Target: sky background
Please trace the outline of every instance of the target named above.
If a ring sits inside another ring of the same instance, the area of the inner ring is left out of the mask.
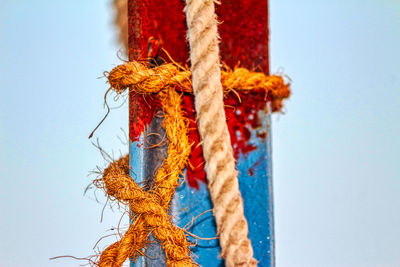
[[[400,3],[396,0],[352,0],[318,1],[270,0],[271,56],[271,72],[282,70],[291,77],[293,94],[286,104],[286,115],[273,115],[273,153],[277,267],[315,266],[400,267],[400,142],[398,136],[400,128]],[[120,63],[117,54],[121,47],[117,42],[110,2],[105,0],[57,1],[0,0],[0,266],[8,267],[33,266],[78,266],[79,262],[67,259],[49,261],[50,257],[64,255],[83,257],[93,254],[92,248],[96,241],[118,223],[120,214],[106,209],[102,224],[100,220],[103,205],[94,201],[93,190],[84,196],[84,189],[94,177],[87,174],[97,165],[103,166],[104,160],[87,137],[104,113],[102,101],[106,87],[104,79],[97,79],[105,71]],[[117,155],[127,151],[127,146],[116,137],[126,140],[120,128],[127,129],[128,109],[126,103],[122,108],[114,110],[96,134],[103,148]],[[111,238],[104,241],[104,246],[112,242]],[[98,192],[100,203],[104,200]]]

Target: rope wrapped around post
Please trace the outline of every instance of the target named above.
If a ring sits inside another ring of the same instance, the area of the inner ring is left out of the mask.
[[[167,63],[153,68],[149,68],[144,64],[137,61],[131,61],[116,67],[110,72],[107,75],[108,82],[113,90],[120,94],[124,92],[127,88],[132,87],[132,90],[138,93],[145,94],[157,93],[169,86],[175,86],[175,89],[184,92],[193,93],[191,78],[192,74],[189,70],[172,63]],[[291,93],[290,88],[290,84],[286,82],[282,76],[276,75],[270,75],[268,76],[261,72],[254,72],[247,69],[238,67],[233,70],[227,69],[221,71],[221,80],[223,89],[225,94],[235,91],[265,90],[269,99],[271,100],[271,106],[272,112],[280,111],[283,106],[282,102],[289,97]]]
[[[136,61],[132,61],[116,67],[106,75],[111,88],[118,94],[122,94],[129,88],[139,94],[158,94],[164,114],[163,126],[168,140],[168,155],[154,177],[154,183],[148,192],[143,189],[129,176],[129,159],[127,155],[112,163],[105,169],[101,178],[94,181],[95,185],[105,191],[109,197],[129,206],[134,215],[132,222],[122,239],[109,246],[101,255],[98,264],[102,267],[114,267],[121,266],[126,259],[130,257],[134,259],[139,255],[143,255],[142,249],[148,244],[149,233],[153,233],[154,237],[161,242],[166,254],[167,266],[180,267],[197,265],[190,257],[189,245],[183,230],[173,225],[168,214],[169,205],[176,188],[179,184],[180,176],[187,163],[191,148],[188,139],[188,120],[184,115],[181,108],[181,96],[179,92],[192,93],[191,72],[175,64],[169,63],[153,68],[149,68],[144,64]],[[273,110],[279,110],[282,105],[282,100],[290,96],[289,86],[281,76],[267,76],[262,73],[249,71],[241,68],[236,69],[223,71],[221,77],[225,93],[236,90],[247,90],[262,89],[266,91],[273,104]]]

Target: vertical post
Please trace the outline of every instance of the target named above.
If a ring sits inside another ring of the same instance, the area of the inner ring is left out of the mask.
[[[240,189],[244,200],[245,214],[249,224],[249,234],[253,244],[255,257],[259,262],[259,266],[274,266],[274,242],[271,155],[270,113],[266,107],[265,96],[262,92],[252,92],[248,93],[240,93],[240,100],[236,95],[228,94],[225,99],[227,119],[238,168]],[[231,68],[237,65],[269,74],[268,43],[268,0],[225,0],[217,8],[218,18],[222,23],[219,28],[221,39],[221,60]],[[128,51],[130,60],[147,59],[151,41],[156,40],[171,56],[174,60],[182,64],[187,64],[188,50],[186,39],[186,24],[183,11],[184,3],[180,0],[128,0],[129,47]],[[151,144],[158,144],[164,136],[160,118],[156,115],[158,107],[156,98],[139,96],[130,93],[130,161],[132,177],[138,182],[152,183],[150,179],[167,154],[165,146],[150,148]],[[177,225],[183,227],[195,217],[212,208],[202,165],[203,161],[197,130],[193,129],[190,133],[189,139],[195,143],[190,158],[191,167],[187,167],[185,183],[178,188],[173,201],[171,212]],[[222,266],[223,262],[218,256],[220,251],[218,240],[197,240],[193,252],[199,257],[195,260],[202,266]],[[211,237],[216,236],[215,222],[210,212],[195,220],[189,231],[200,237]],[[165,258],[159,247],[154,246],[145,253],[151,257],[139,259],[131,266],[163,266]],[[192,95],[183,95],[183,108],[187,116],[192,119],[190,127],[196,128]],[[158,56],[166,58],[165,54]]]

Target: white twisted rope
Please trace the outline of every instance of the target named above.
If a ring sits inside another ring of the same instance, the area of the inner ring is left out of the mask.
[[[244,215],[243,200],[239,190],[238,177],[225,115],[223,99],[223,91],[220,79],[221,75],[219,57],[217,22],[213,0],[187,0],[185,9],[188,28],[188,38],[190,46],[190,54],[192,78],[199,132],[201,137],[210,194],[214,206],[213,210],[216,220],[221,248],[221,255],[225,260],[226,266],[257,266],[257,262],[253,257],[253,250],[248,235],[248,225]]]

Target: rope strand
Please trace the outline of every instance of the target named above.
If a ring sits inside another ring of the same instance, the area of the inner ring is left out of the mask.
[[[187,0],[185,9],[188,28],[188,38],[190,46],[190,55],[193,87],[199,132],[201,137],[209,190],[214,207],[213,210],[217,225],[218,233],[220,237],[221,255],[224,259],[227,267],[238,266],[256,266],[257,262],[253,257],[253,250],[248,235],[248,225],[244,213],[243,200],[239,188],[237,172],[225,116],[219,57],[217,22],[213,0]]]
[[[182,229],[176,227],[170,222],[168,212],[170,201],[178,185],[179,177],[187,163],[191,148],[188,139],[188,119],[183,116],[181,105],[182,98],[178,91],[192,92],[190,71],[171,63],[149,69],[145,64],[134,61],[116,67],[111,72],[106,74],[111,87],[117,94],[123,94],[129,87],[137,93],[146,94],[158,94],[164,114],[163,126],[166,132],[168,143],[168,155],[154,178],[154,185],[148,192],[139,187],[129,175],[129,158],[126,156],[112,163],[104,171],[102,178],[94,181],[95,185],[105,191],[109,197],[129,206],[134,213],[133,223],[129,227],[122,239],[109,246],[101,255],[98,264],[102,267],[120,267],[129,256],[134,259],[139,255],[143,255],[142,249],[147,245],[150,231],[160,241],[166,252],[167,266],[182,267],[197,265],[189,256],[188,243]],[[271,100],[281,104],[282,100],[290,95],[289,84],[285,83],[283,78],[278,76],[271,76],[239,68],[232,71],[228,70],[221,73],[222,82],[226,93],[236,90],[248,90],[264,89]],[[249,245],[246,241],[237,243],[236,236],[238,232],[246,230],[242,220],[230,223],[226,221],[228,217],[222,217],[224,229],[218,228],[220,233],[230,229],[232,234],[220,236],[228,239],[224,242],[232,242],[230,248],[223,250],[224,255],[232,255],[232,247],[238,250],[245,251]],[[233,195],[231,200],[226,198],[236,180],[226,179],[225,185],[219,187],[219,191],[215,195],[215,184],[212,197],[217,197],[217,201],[225,201],[228,205],[226,212],[214,208],[214,212],[220,216],[226,214],[236,214],[236,210],[240,205],[240,195]],[[242,262],[244,266],[248,266],[249,262],[243,262],[242,253],[232,259],[227,257],[227,266],[241,266],[236,264]],[[214,171],[224,170],[224,166],[217,165]],[[217,184],[222,182],[214,180],[209,183]],[[230,163],[234,170],[234,160]],[[217,164],[225,164],[223,160]],[[257,264],[251,260],[251,264]]]
[[[103,189],[108,195],[124,204],[128,203],[131,211],[135,214],[134,222],[129,227],[122,239],[109,246],[101,255],[99,261],[99,267],[120,267],[129,256],[135,259],[137,254],[141,254],[141,250],[148,242],[149,232],[153,233],[154,237],[160,241],[165,251],[168,267],[187,267],[197,265],[189,256],[190,252],[184,231],[173,225],[168,214],[169,205],[178,183],[179,177],[188,159],[191,146],[188,142],[187,131],[187,120],[182,116],[180,95],[171,86],[167,89],[160,92],[160,98],[165,115],[163,124],[168,138],[168,155],[159,169],[154,179],[154,187],[148,192],[139,187],[129,175],[129,156],[127,155],[112,163],[104,170],[102,178],[93,182],[96,186]]]

